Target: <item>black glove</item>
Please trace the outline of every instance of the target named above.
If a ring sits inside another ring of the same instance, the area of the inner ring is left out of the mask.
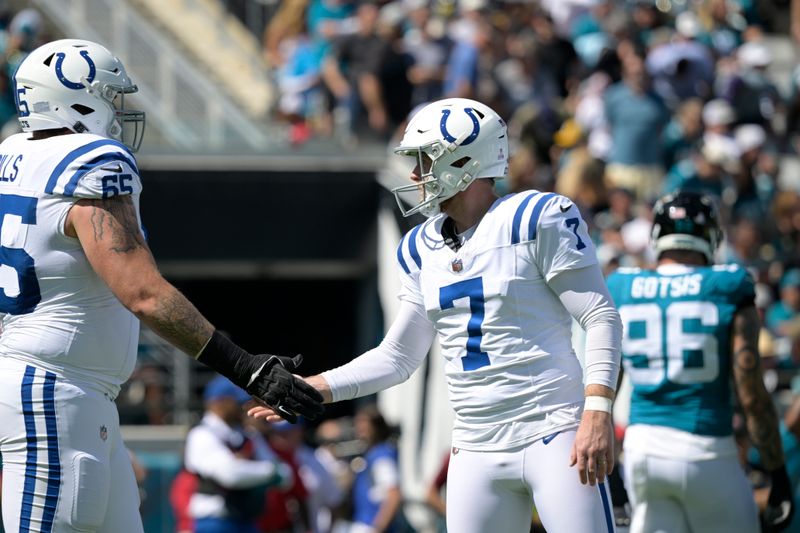
[[[767,506],[763,513],[762,519],[763,523],[763,530],[766,532],[774,532],[781,531],[787,527],[790,523],[794,514],[793,493],[790,481],[785,466],[783,466],[769,473],[771,480],[771,487]]]
[[[288,421],[295,424],[298,414],[312,420],[323,412],[323,398],[318,391],[293,374],[302,362],[302,356],[298,355],[292,358],[266,354],[251,354],[239,347],[218,331],[214,331],[212,337],[196,359],[229,378],[234,383],[271,408]]]
[[[304,381],[293,375],[302,363],[303,357],[299,354],[293,358],[271,355],[257,372],[253,375],[245,390],[250,394],[274,409],[286,420],[292,423],[296,423],[298,414],[313,420],[323,412],[322,397],[319,392]]]

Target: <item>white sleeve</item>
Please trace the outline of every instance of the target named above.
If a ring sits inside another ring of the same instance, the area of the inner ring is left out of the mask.
[[[188,470],[215,481],[225,488],[236,489],[253,487],[271,481],[278,473],[278,462],[266,460],[248,460],[237,457],[228,447],[209,431],[199,425],[191,430],[187,436],[185,455],[185,462]]]
[[[564,271],[586,267],[597,263],[596,252],[592,241],[588,233],[588,228],[575,204],[566,197],[558,195],[552,199],[548,200],[536,227],[536,236],[533,246],[534,259],[546,281],[550,281],[554,277]]]
[[[407,380],[420,365],[427,354],[434,339],[435,330],[422,305],[403,300],[400,305],[398,315],[380,345],[342,366],[322,373],[323,377],[329,384],[334,402],[351,399],[371,394],[388,388]]]
[[[599,266],[595,265],[574,270],[566,270],[550,280],[549,285],[558,296],[564,306],[586,332],[585,367],[585,385],[594,384],[604,385],[612,389],[616,389],[621,353],[622,324],[619,314],[614,305]]]

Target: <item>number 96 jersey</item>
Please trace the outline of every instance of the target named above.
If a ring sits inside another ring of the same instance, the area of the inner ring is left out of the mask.
[[[721,437],[732,434],[732,413],[730,384],[731,368],[731,326],[734,314],[739,308],[754,304],[754,283],[746,270],[737,265],[718,265],[707,267],[693,267],[672,264],[660,266],[655,272],[636,269],[620,269],[608,277],[608,285],[623,322],[622,352],[624,369],[629,375],[633,388],[629,423],[666,426],[698,435]]]
[[[0,356],[20,360],[62,376],[100,385],[103,392],[114,396],[134,368],[140,323],[115,297],[89,264],[79,241],[64,234],[64,224],[69,210],[80,198],[97,199],[129,194],[138,213],[138,201],[141,185],[135,160],[126,146],[116,141],[89,134],[61,135],[33,141],[29,133],[10,136],[0,146],[0,313],[4,313],[2,335],[0,339]]]
[[[573,202],[562,196],[534,191],[499,198],[476,227],[469,231],[457,252],[447,245],[442,232],[447,216],[439,215],[412,229],[401,241],[397,253],[401,279],[400,299],[422,306],[439,334],[450,400],[455,412],[453,446],[474,450],[501,450],[528,443],[559,430],[578,426],[583,398],[582,370],[571,344],[571,317],[547,283],[562,271],[596,265],[596,255],[585,224]]]

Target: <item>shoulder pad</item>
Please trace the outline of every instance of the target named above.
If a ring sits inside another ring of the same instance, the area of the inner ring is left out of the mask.
[[[52,171],[45,188],[45,193],[68,196],[75,196],[83,178],[92,173],[100,171],[109,174],[134,174],[138,177],[139,172],[135,160],[128,147],[117,141],[109,139],[99,139],[79,146],[64,156]],[[97,187],[87,186],[86,196],[102,195],[102,190],[96,191]]]
[[[512,244],[518,244],[524,242],[535,240],[539,221],[543,211],[547,204],[554,198],[564,198],[554,193],[544,193],[536,191],[525,193],[520,193],[518,196],[517,204],[513,217],[510,240]]]
[[[411,274],[412,270],[420,271],[422,262],[418,246],[418,236],[421,229],[429,222],[427,221],[414,227],[401,239],[397,249],[397,260],[400,266],[406,274]]]

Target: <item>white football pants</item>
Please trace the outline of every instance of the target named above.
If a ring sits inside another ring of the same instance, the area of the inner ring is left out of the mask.
[[[626,450],[623,468],[626,488],[632,508],[630,533],[686,533],[690,532],[715,533],[759,533],[758,515],[751,486],[736,456],[700,461],[686,461],[650,456]]]
[[[3,524],[7,533],[56,533],[77,531],[111,533],[141,533],[143,528],[139,510],[139,495],[129,455],[121,439],[117,409],[110,398],[92,388],[66,382],[49,371],[6,358],[0,358],[0,450],[3,466],[2,503]]]
[[[569,466],[570,452],[576,433],[575,429],[559,433],[545,444],[542,439],[514,452],[478,452],[455,449],[451,452],[446,489],[447,530],[459,533],[529,533],[534,502],[541,521],[548,533],[611,533],[615,531],[610,495],[604,483],[593,486],[581,484],[577,469]]]

